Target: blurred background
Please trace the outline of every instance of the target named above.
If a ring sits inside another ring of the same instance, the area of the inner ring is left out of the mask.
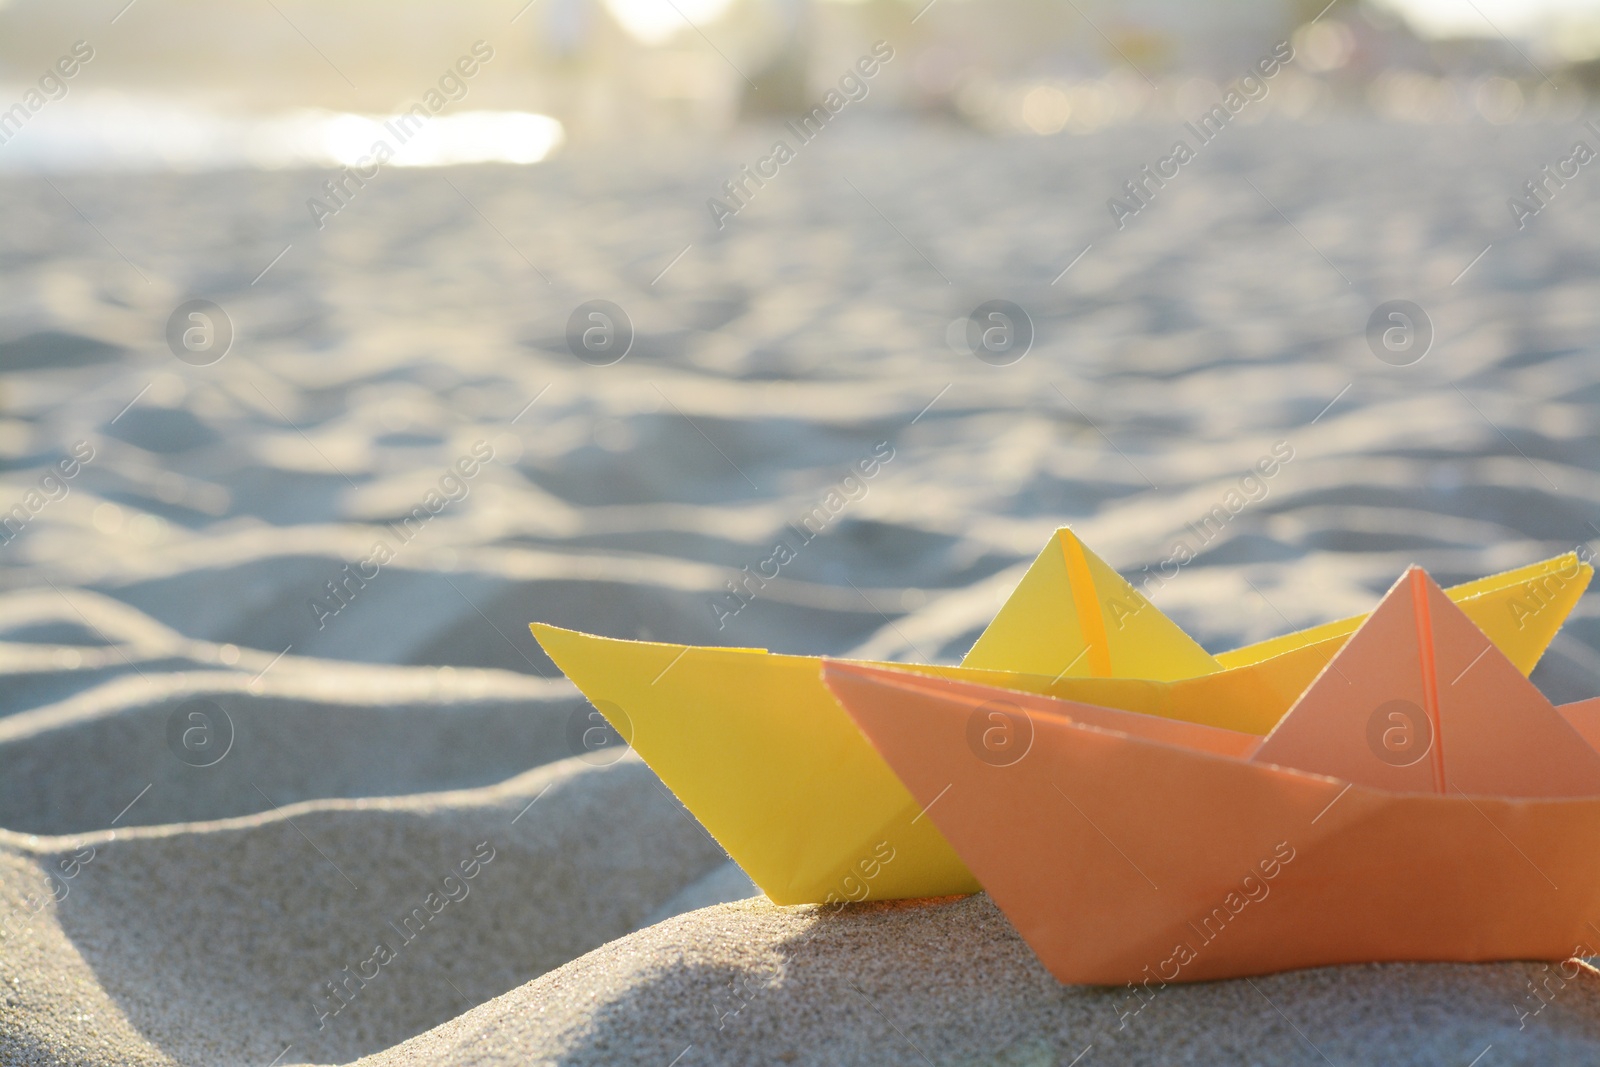
[[[1560,121],[1578,114],[1600,57],[1600,15],[1589,1],[1346,0],[1280,3],[1000,0],[540,0],[524,5],[486,0],[447,5],[346,0],[338,4],[66,0],[9,0],[1,6],[0,72],[16,97],[73,42],[84,39],[96,52],[90,70],[52,110],[51,121],[8,147],[0,167],[280,167],[354,161],[369,145],[343,116],[402,112],[475,40],[490,42],[495,58],[452,110],[537,114],[557,121],[518,136],[482,126],[475,141],[465,126],[414,148],[405,161],[420,165],[488,159],[535,161],[564,142],[724,134],[739,122],[805,111],[874,39],[891,41],[898,56],[872,83],[873,110],[954,122],[995,135],[1083,135],[1128,124],[1186,117],[1215,103],[1218,85],[1239,75],[1277,40],[1292,40],[1297,58],[1253,121],[1277,115],[1303,121],[1356,113],[1416,123]]]

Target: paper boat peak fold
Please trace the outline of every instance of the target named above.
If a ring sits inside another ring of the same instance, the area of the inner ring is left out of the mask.
[[[1222,671],[1222,665],[1115,570],[1085,546],[1070,528],[1062,527],[1036,557],[1016,589],[962,661],[964,666],[1049,676],[1120,677],[1167,681]]]

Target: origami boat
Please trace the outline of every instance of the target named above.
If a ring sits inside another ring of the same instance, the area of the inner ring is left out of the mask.
[[[817,658],[769,654],[766,650],[699,647],[607,639],[536,623],[530,628],[549,656],[619,731],[770,899],[783,904],[946,895],[977,891],[973,875],[822,685]],[[927,673],[1266,733],[1360,622],[1359,617],[1282,638],[1213,658],[1066,529],[1057,532],[961,668],[900,665]],[[1591,577],[1591,570],[1571,554],[1450,590],[1523,670],[1530,671]],[[1061,665],[1049,675],[1008,673],[1004,646],[1013,639],[1019,646],[1018,663],[1026,667]],[[1093,677],[1091,671],[1145,672],[1141,679]],[[1030,617],[1044,638],[1022,634]],[[1522,601],[1537,607],[1512,611]]]
[[[1600,700],[1556,709],[1423,571],[1413,568],[1396,584],[1272,732],[1265,737],[860,664],[826,661],[824,680],[885,759],[1051,972],[1064,983],[1130,984],[1127,1011],[1137,1010],[1163,984],[1360,961],[1552,960],[1593,953],[1600,913],[1600,773]]]

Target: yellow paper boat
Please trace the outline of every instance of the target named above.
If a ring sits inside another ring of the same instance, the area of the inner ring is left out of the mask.
[[[546,652],[630,743],[770,899],[781,905],[971,893],[979,887],[970,872],[820,681],[820,659],[748,649],[699,647],[610,639],[535,623],[530,627]],[[1212,658],[1067,530],[1060,530],[961,667],[891,664],[899,669],[1266,734],[1362,620],[1359,616]],[[1446,591],[1522,671],[1530,671],[1591,578],[1591,570],[1571,554]],[[1042,637],[1019,637],[1018,663],[1034,673],[1008,671],[999,635],[1024,632],[1030,615]],[[1146,670],[1153,678],[1094,677],[1092,671]]]

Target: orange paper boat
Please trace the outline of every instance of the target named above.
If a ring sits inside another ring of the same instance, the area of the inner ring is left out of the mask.
[[[1586,738],[1600,734],[1600,701],[1554,708],[1419,568],[1404,575],[1268,737],[873,667],[829,661],[823,671],[829,687],[1048,968],[1064,983],[1133,984],[1138,998],[1158,985],[1360,961],[1464,961],[1567,958],[1600,939],[1600,806],[1600,754]]]

